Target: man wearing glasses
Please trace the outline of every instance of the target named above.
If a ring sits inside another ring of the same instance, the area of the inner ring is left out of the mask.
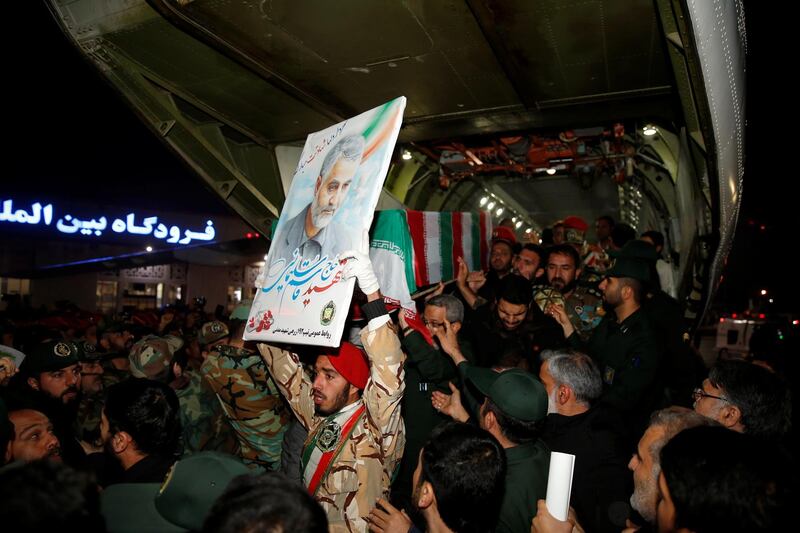
[[[443,352],[437,338],[437,333],[443,334],[447,326],[456,334],[461,352],[471,362],[473,350],[469,342],[460,332],[464,318],[464,306],[458,298],[448,293],[431,297],[426,303],[423,314],[423,321],[433,340],[432,346],[421,333],[407,325],[401,311],[399,320],[403,333],[401,344],[407,355],[406,366],[406,390],[401,404],[406,426],[406,446],[397,480],[392,489],[400,498],[407,498],[412,492],[412,476],[417,464],[419,452],[428,439],[433,428],[450,418],[433,409],[431,401],[432,391],[451,393],[449,382],[459,387],[460,381],[458,370],[450,357]]]
[[[718,361],[700,387],[694,390],[693,397],[695,411],[718,422],[729,429],[739,432],[769,438],[780,437],[788,433],[791,426],[791,400],[789,391],[784,380],[769,369],[744,361]]]

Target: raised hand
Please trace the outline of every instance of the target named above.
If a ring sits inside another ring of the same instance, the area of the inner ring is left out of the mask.
[[[405,512],[394,507],[385,499],[381,498],[376,501],[376,507],[372,509],[366,519],[370,525],[368,530],[378,533],[408,533],[413,523]]]
[[[433,392],[431,398],[432,405],[435,409],[457,421],[466,422],[469,418],[469,414],[463,406],[461,401],[459,389],[452,383],[448,383],[451,393],[450,395],[437,391]]]
[[[546,308],[545,313],[553,317],[561,326],[565,337],[569,337],[575,330],[563,306],[556,304],[551,304]]]

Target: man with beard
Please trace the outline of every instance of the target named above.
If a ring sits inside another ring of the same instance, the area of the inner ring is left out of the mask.
[[[101,435],[106,453],[118,461],[124,472],[116,483],[161,483],[175,460],[175,453],[180,435],[179,402],[175,392],[166,384],[142,378],[132,378],[108,388],[101,418]]]
[[[532,305],[532,296],[529,282],[520,276],[513,274],[502,279],[499,285],[496,302],[484,304],[476,309],[474,326],[471,337],[478,366],[487,367],[520,367],[536,372],[539,364],[539,353],[544,349],[556,349],[564,346],[564,336],[558,324],[550,317],[545,315],[538,306]],[[466,285],[466,269],[464,263],[460,264],[457,282],[460,288]]]
[[[412,476],[416,467],[420,449],[428,439],[433,428],[448,419],[431,406],[431,394],[436,390],[447,393],[451,392],[452,383],[459,384],[460,380],[458,370],[450,357],[444,352],[437,338],[437,332],[444,332],[446,321],[456,337],[460,351],[468,361],[472,361],[472,352],[471,345],[465,335],[459,334],[464,320],[464,307],[460,300],[453,295],[444,294],[435,296],[426,302],[423,314],[423,322],[434,341],[434,345],[429,344],[421,333],[408,326],[401,312],[400,323],[403,333],[402,344],[407,356],[405,371],[406,388],[402,402],[403,413],[414,414],[405,417],[406,427],[406,445],[398,476],[393,486],[393,493],[404,499],[410,494]]]
[[[405,385],[403,365],[404,357],[398,337],[389,325],[390,319],[380,293],[377,280],[366,251],[362,252],[345,252],[344,279],[355,277],[368,302],[360,308],[369,321],[361,336],[365,352],[349,342],[342,342],[338,349],[321,350],[315,361],[312,378],[304,370],[297,355],[277,346],[260,343],[259,348],[276,383],[301,423],[309,432],[301,462],[304,485],[327,512],[331,531],[365,531],[368,525],[364,518],[379,498],[387,496],[394,469],[402,455],[405,438],[400,403]]]
[[[79,349],[77,345],[71,342],[53,340],[40,343],[29,352],[20,369],[21,387],[20,395],[16,399],[14,407],[30,407],[45,414],[53,424],[55,433],[61,443],[63,460],[73,466],[84,466],[86,456],[74,432],[74,426],[81,397],[81,367],[78,357]]]
[[[9,444],[7,461],[19,461],[28,462],[43,459],[61,461],[61,447],[57,436],[55,435],[53,425],[45,414],[32,409],[19,409],[8,413],[9,420],[13,425],[14,437]]]
[[[361,162],[365,141],[361,135],[351,135],[341,139],[329,150],[324,159],[315,184],[312,202],[291,219],[277,232],[272,245],[276,249],[271,255],[272,264],[281,259],[290,262],[296,249],[299,256],[311,260],[318,256],[327,256],[330,260],[338,253],[350,248],[350,231],[331,221],[347,193]]]
[[[616,259],[614,266],[608,270],[599,287],[603,294],[603,300],[612,311],[605,316],[586,344],[577,334],[563,306],[551,305],[546,309],[561,325],[568,342],[576,349],[590,355],[601,370],[604,383],[604,391],[600,401],[617,409],[626,416],[633,435],[639,432],[646,422],[647,418],[663,394],[663,386],[657,382],[657,373],[660,362],[660,352],[654,331],[641,307],[644,295],[643,285],[649,281],[649,265],[637,256],[627,255],[621,251],[611,253]]]
[[[505,455],[496,439],[487,431],[467,424],[453,422],[437,428],[418,455],[419,459],[413,477],[413,505],[425,520],[426,532],[494,531],[501,503],[505,469]],[[381,498],[369,515],[370,530],[379,533],[390,533],[396,531],[419,531],[409,529],[412,524],[407,515]]]
[[[634,492],[630,499],[631,506],[638,512],[642,520],[634,518],[632,522],[637,525],[644,526],[642,521],[653,526],[656,522],[658,499],[659,501],[658,480],[661,472],[660,459],[661,450],[674,436],[686,429],[701,426],[717,425],[714,421],[683,407],[673,406],[653,413],[650,419],[650,424],[639,441],[635,452],[627,466],[633,472]]]
[[[129,326],[121,322],[113,322],[97,326],[97,351],[103,353],[104,370],[103,379],[104,386],[108,387],[126,379],[130,376],[129,369],[130,365],[128,357],[134,338]]]
[[[545,261],[547,254],[544,248],[537,244],[529,243],[525,243],[515,257],[513,272],[523,277],[533,283],[544,274]]]
[[[512,229],[502,226],[494,228],[492,235],[489,261],[491,266],[487,274],[482,271],[469,272],[462,257],[458,259],[460,273],[462,269],[467,269],[467,273],[463,283],[459,282],[457,286],[469,309],[476,309],[485,303],[494,302],[501,280],[511,273],[515,253],[515,249],[518,245],[516,238]]]
[[[547,394],[543,386],[532,374],[516,368],[501,372],[469,366],[462,364],[467,381],[484,400],[477,414],[479,426],[496,438],[504,450],[507,467],[504,492],[496,530],[499,533],[528,531],[532,520],[537,511],[537,500],[545,497],[550,457],[550,450],[540,437],[547,411]]]
[[[104,371],[101,360],[102,354],[98,353],[95,345],[83,342],[77,342],[78,356],[81,366],[81,389],[82,393],[76,418],[75,433],[81,441],[97,446],[101,444],[100,437],[100,422],[103,400],[103,394],[105,387],[103,381]]]
[[[602,380],[598,368],[587,355],[571,350],[543,351],[539,376],[548,394],[548,412],[542,438],[551,450],[576,455],[570,504],[575,510],[579,521],[588,531],[607,532],[619,532],[625,525],[629,509],[626,501],[630,493],[630,475],[626,469],[628,449],[625,445],[625,430],[617,413],[594,404],[602,391]]]
[[[548,251],[546,270],[547,284],[533,286],[534,298],[543,310],[550,304],[556,304],[563,305],[573,327],[584,341],[588,339],[592,331],[600,322],[604,313],[599,292],[592,288],[579,284],[579,278],[581,274],[581,261],[578,253],[573,246],[566,244],[552,246]]]

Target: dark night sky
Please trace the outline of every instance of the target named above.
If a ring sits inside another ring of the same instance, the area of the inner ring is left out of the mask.
[[[11,3],[14,31],[5,32],[5,57],[6,127],[11,137],[6,154],[7,165],[2,187],[4,194],[33,194],[110,204],[147,205],[157,209],[226,213],[230,210],[153,135],[61,33],[44,6],[35,0]],[[727,271],[716,300],[733,310],[743,309],[747,299],[763,287],[771,291],[779,310],[798,311],[798,304],[789,302],[790,263],[781,249],[789,234],[789,204],[794,201],[786,187],[795,177],[783,178],[790,162],[788,153],[792,151],[786,130],[773,130],[774,117],[786,117],[786,101],[779,98],[782,73],[769,65],[771,58],[792,52],[775,41],[784,32],[775,26],[778,19],[767,2],[747,1],[745,7],[748,40],[747,87],[746,180],[739,228]]]

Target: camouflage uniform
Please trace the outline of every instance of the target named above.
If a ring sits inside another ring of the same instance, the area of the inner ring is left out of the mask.
[[[186,372],[183,382],[187,384],[175,390],[178,397],[180,406],[180,417],[182,429],[184,456],[203,450],[216,451],[233,455],[238,455],[238,447],[231,428],[211,387],[202,377],[201,372]]]
[[[223,412],[231,426],[240,447],[240,456],[246,465],[271,470],[280,469],[281,447],[284,433],[292,417],[291,412],[286,407],[274,382],[267,371],[266,364],[258,353],[228,345],[219,345],[211,352],[201,368],[201,375],[216,394]]]
[[[372,323],[362,333],[361,338],[371,364],[369,380],[358,403],[366,406],[365,412],[359,417],[347,442],[340,449],[314,496],[327,512],[330,531],[367,531],[368,525],[364,518],[374,507],[378,498],[387,498],[393,473],[402,456],[405,442],[405,432],[400,410],[400,403],[404,388],[403,354],[398,337],[386,323]],[[302,424],[309,429],[308,447],[326,419],[316,415],[312,394],[312,381],[304,371],[296,354],[265,344],[260,344],[259,348],[278,386]]]
[[[582,285],[576,286],[569,298],[564,299],[562,294],[556,289],[548,285],[538,285],[533,287],[534,300],[540,307],[544,311],[549,304],[563,305],[573,327],[583,341],[587,341],[595,327],[599,324],[605,314],[602,304],[602,296],[596,289]]]
[[[102,446],[100,431],[101,414],[104,404],[104,394],[102,390],[98,394],[89,395],[84,388],[80,399],[73,429],[77,438],[95,446]],[[103,355],[94,344],[83,341],[77,341],[78,357],[81,363],[100,363]],[[101,378],[101,382],[105,383],[105,370]],[[85,366],[81,371],[86,372]]]
[[[104,371],[102,379],[104,390],[106,390],[111,386],[117,383],[119,383],[127,379],[131,376],[130,372],[127,370],[118,369],[114,367],[110,360],[107,359],[103,361],[103,367]]]

